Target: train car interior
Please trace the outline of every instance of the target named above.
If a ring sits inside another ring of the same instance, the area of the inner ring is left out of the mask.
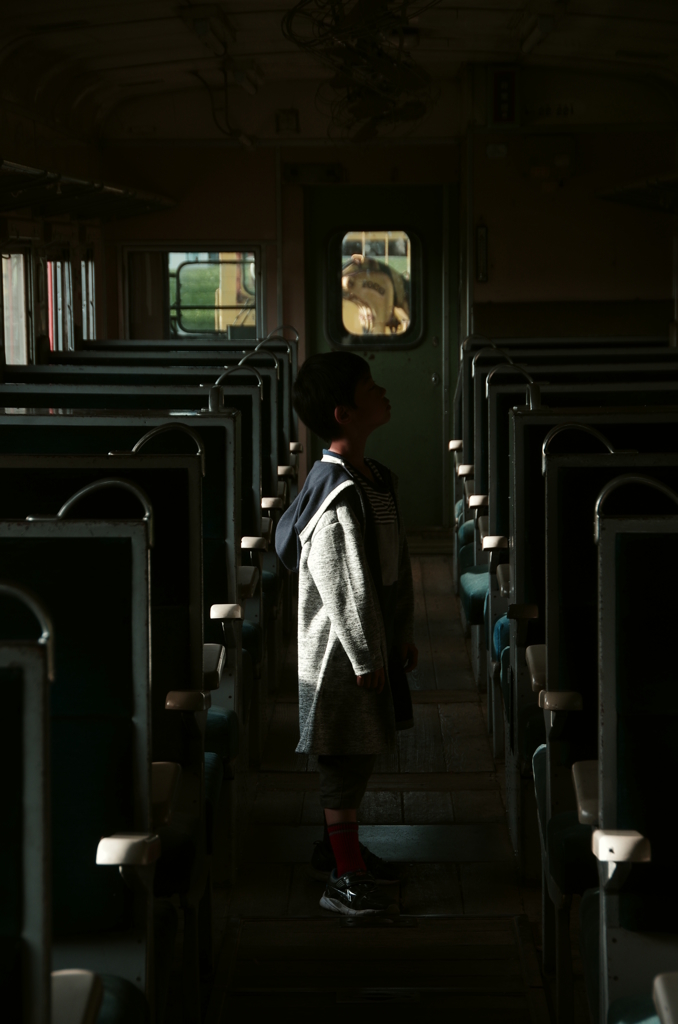
[[[270,1019],[393,1024],[430,1019],[462,1024],[678,1024],[678,673],[673,629],[678,621],[678,5],[663,0],[26,0],[0,6],[0,674],[4,714],[0,759],[8,786],[0,831],[0,1019],[7,1024],[242,1024]]]

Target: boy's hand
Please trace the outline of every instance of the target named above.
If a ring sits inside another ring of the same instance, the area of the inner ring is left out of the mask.
[[[370,689],[375,689],[377,693],[381,693],[385,684],[385,669],[382,667],[368,674],[356,676],[356,682],[359,687]]]
[[[406,673],[411,672],[417,668],[418,662],[418,650],[415,644],[411,643],[408,643],[401,646],[401,653]]]

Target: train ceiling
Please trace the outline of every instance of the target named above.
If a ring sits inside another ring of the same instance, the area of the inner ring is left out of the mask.
[[[463,65],[477,63],[572,68],[598,73],[620,73],[666,83],[675,96],[678,83],[678,6],[663,0],[467,0],[459,5],[445,0],[312,0],[296,5],[286,0],[225,0],[221,3],[187,3],[153,0],[22,0],[22,4],[4,5],[0,21],[0,85],[5,109],[14,109],[57,131],[87,139],[105,139],[112,116],[126,106],[181,93],[189,104],[205,106],[207,92],[219,133],[238,139],[244,133],[233,126],[233,109],[240,98],[295,85],[327,101],[329,122],[344,120],[349,138],[370,118],[356,119],[349,89],[334,88],[346,72],[346,37],[338,38],[337,47],[310,45],[313,30],[289,17],[293,8],[302,6],[317,17],[360,19],[360,9],[392,18],[391,28],[363,19],[363,28],[381,40],[378,47],[400,66],[403,97],[394,104],[372,103],[372,127],[379,132],[383,119],[415,120],[441,84],[457,78]]]

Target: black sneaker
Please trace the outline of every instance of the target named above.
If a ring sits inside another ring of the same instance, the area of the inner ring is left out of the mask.
[[[378,890],[376,881],[365,871],[349,872],[338,878],[333,870],[319,905],[328,910],[354,917],[373,915],[385,915],[394,916],[399,914],[398,904],[381,897]]]
[[[391,865],[375,855],[363,844],[359,844],[361,854],[365,863],[367,871],[372,875],[374,880],[378,885],[393,884],[403,880],[402,875],[395,865]],[[324,882],[328,880],[332,871],[336,871],[336,861],[331,847],[321,840],[315,842],[311,860],[311,867],[312,875],[316,880]]]

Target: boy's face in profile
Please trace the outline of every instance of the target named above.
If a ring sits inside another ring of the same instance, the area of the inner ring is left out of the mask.
[[[360,380],[355,388],[353,407],[339,406],[335,411],[335,416],[345,435],[366,437],[379,427],[389,422],[391,415],[391,406],[386,394],[386,389],[380,386],[369,375]]]

